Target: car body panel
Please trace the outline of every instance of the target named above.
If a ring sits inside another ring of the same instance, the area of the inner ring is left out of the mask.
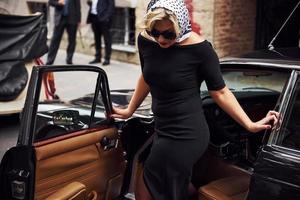
[[[263,199],[281,200],[282,199],[300,199],[300,163],[299,154],[293,158],[288,154],[282,153],[279,149],[269,146],[265,146],[262,150],[256,162],[250,186],[248,199],[258,200]]]
[[[34,167],[35,169],[34,163],[32,160],[32,155],[34,155],[33,148],[26,146],[20,145],[11,148],[6,152],[1,161],[0,172],[0,185],[1,185],[0,189],[1,199],[8,200],[13,199],[12,196],[23,199],[34,199]],[[17,190],[19,192],[13,192]],[[14,188],[15,190],[11,189]]]

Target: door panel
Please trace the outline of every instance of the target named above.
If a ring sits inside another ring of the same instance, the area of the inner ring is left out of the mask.
[[[267,199],[269,200],[296,199],[300,199],[299,174],[300,176],[299,169],[300,163],[298,159],[293,158],[274,147],[266,146],[259,155],[255,167],[250,186],[248,200],[263,200]]]
[[[112,112],[107,76],[103,70],[98,67],[92,66],[44,66],[33,68],[30,84],[22,117],[21,129],[18,141],[18,145],[22,145],[34,150],[27,156],[31,158],[32,172],[28,176],[32,183],[24,183],[24,188],[29,188],[30,200],[35,199],[40,200],[49,199],[57,199],[57,195],[68,194],[72,196],[68,198],[73,200],[72,194],[78,194],[78,190],[84,196],[83,200],[89,199],[112,199],[116,198],[120,195],[126,164],[123,154],[123,149],[120,144],[118,131],[115,127],[114,120],[110,117]],[[46,99],[40,97],[43,87],[49,94]]]
[[[300,199],[300,153],[300,148],[298,148],[299,141],[297,141],[297,136],[299,135],[298,122],[300,121],[298,113],[299,112],[300,92],[300,85],[299,72],[295,71],[292,73],[279,106],[280,119],[278,124],[274,128],[271,133],[268,144],[262,148],[254,167],[254,171],[250,186],[248,200],[263,200],[268,199],[272,200],[291,199]]]
[[[36,166],[35,189],[35,199],[40,200],[44,199],[66,185],[76,181],[85,185],[89,195],[93,190],[97,192],[98,199],[112,199],[112,196],[117,197],[120,192],[123,180],[123,176],[126,164],[122,154],[123,150],[118,141],[116,147],[106,150],[101,146],[100,142],[104,137],[119,140],[116,127],[103,130],[90,132],[82,135],[43,145],[35,147],[36,155]]]

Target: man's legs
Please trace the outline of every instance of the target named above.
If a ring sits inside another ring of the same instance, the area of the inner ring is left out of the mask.
[[[51,40],[48,53],[47,60],[46,64],[48,65],[52,65],[53,64],[57,54],[61,40],[64,31],[65,25],[65,21],[62,19],[60,23],[56,25],[55,26],[53,31],[53,35]]]
[[[91,24],[94,35],[95,47],[95,59],[90,63],[100,63],[101,61],[101,38],[100,25],[96,18],[96,16],[93,20],[92,18],[92,24]]]
[[[112,44],[112,39],[110,31],[111,23],[110,19],[108,22],[102,22],[101,25],[101,31],[103,35],[104,39],[105,47],[105,62],[104,60],[103,65],[106,65],[110,64],[110,60],[112,48],[111,46]]]
[[[73,55],[75,50],[76,44],[76,37],[77,29],[78,25],[76,24],[67,24],[68,41],[67,53],[67,57],[66,60],[67,64],[72,64]]]

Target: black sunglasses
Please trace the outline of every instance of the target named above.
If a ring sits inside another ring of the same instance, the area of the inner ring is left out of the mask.
[[[147,33],[151,36],[155,38],[158,38],[161,34],[165,39],[169,40],[173,40],[177,37],[175,32],[167,30],[162,32],[159,31],[155,29],[150,30],[152,31],[147,31]]]

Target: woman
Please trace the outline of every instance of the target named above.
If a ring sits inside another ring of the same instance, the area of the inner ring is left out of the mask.
[[[187,8],[182,0],[152,0],[149,5],[145,21],[145,29],[138,37],[138,44],[142,69],[142,74],[139,78],[136,89],[128,107],[124,109],[114,108],[113,118],[129,118],[142,102],[150,91],[152,98],[152,109],[154,114],[156,134],[150,154],[145,163],[143,177],[137,185],[136,199],[145,200],[149,199],[162,200],[183,200],[188,198],[187,190],[193,165],[207,148],[209,140],[209,130],[203,112],[199,89],[201,83],[205,81],[210,94],[217,104],[246,129],[252,132],[256,132],[271,128],[270,121],[276,121],[276,115],[275,111],[270,111],[267,116],[258,122],[252,122],[243,110],[230,90],[226,87],[221,75],[218,58],[210,43],[202,37],[191,31]]]

